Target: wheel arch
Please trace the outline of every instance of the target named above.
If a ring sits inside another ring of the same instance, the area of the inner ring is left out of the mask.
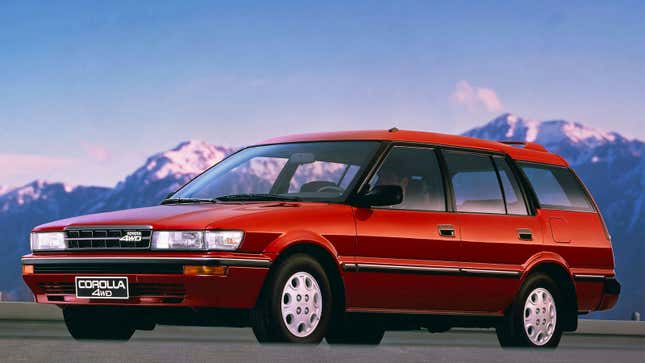
[[[553,280],[561,290],[561,294],[563,299],[565,313],[562,326],[563,331],[576,331],[578,322],[577,309],[577,295],[574,280],[567,263],[561,256],[553,254],[538,256],[527,263],[527,267],[522,276],[522,283],[530,276],[537,273],[542,273],[553,279]]]
[[[339,262],[333,246],[327,241],[328,245],[312,240],[292,240],[287,243],[279,243],[283,247],[277,253],[265,280],[263,287],[263,291],[266,286],[266,281],[270,281],[273,275],[282,262],[286,260],[291,256],[299,253],[309,255],[319,262],[327,274],[331,285],[333,300],[336,308],[344,312],[345,304],[345,286]],[[261,292],[259,296],[263,296]]]

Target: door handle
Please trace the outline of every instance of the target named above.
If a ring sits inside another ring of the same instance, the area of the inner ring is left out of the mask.
[[[532,231],[529,229],[518,229],[517,232],[517,236],[519,240],[528,241],[534,240],[533,239]]]
[[[445,237],[450,237],[454,238],[456,235],[455,227],[453,225],[447,224],[440,224],[442,225],[438,225],[438,227],[439,235]]]

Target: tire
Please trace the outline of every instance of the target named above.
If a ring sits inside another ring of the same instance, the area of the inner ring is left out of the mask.
[[[126,310],[90,307],[69,306],[63,309],[64,320],[68,330],[73,338],[77,340],[116,340],[125,341],[129,340],[135,331],[132,315]]]
[[[254,334],[260,343],[280,342],[318,344],[327,333],[332,313],[332,291],[330,283],[326,274],[320,263],[307,254],[294,254],[279,264],[270,275],[264,287],[257,304],[252,314],[252,325]]]
[[[327,343],[331,345],[341,344],[354,345],[378,345],[382,341],[385,331],[383,327],[373,323],[367,319],[353,320],[355,319],[345,319],[339,326],[330,331],[326,337]]]
[[[528,277],[516,296],[513,303],[496,329],[498,340],[502,347],[556,348],[562,336],[561,324],[564,318],[564,306],[558,286],[550,277],[544,274],[538,273]]]

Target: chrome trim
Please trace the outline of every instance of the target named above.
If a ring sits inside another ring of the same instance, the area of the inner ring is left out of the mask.
[[[123,237],[87,237],[71,238],[65,237],[64,240],[67,241],[77,241],[96,240],[119,240]],[[79,248],[71,248],[74,250],[81,249]],[[89,249],[100,249],[98,248],[86,248]],[[122,247],[117,247],[120,248]]]
[[[74,252],[83,251],[98,251],[102,250],[107,251],[144,250],[150,250],[152,245],[153,227],[150,225],[108,225],[100,226],[91,225],[85,226],[81,225],[65,226],[63,231],[66,244],[65,250]],[[125,247],[121,245],[108,247],[106,246],[92,246],[78,247],[78,241],[120,241],[123,236],[117,237],[99,237],[95,236],[89,237],[70,237],[68,232],[74,232],[89,231],[93,232],[100,231],[112,231],[115,230],[129,232],[150,232],[149,236],[142,236],[141,242],[148,244],[145,246],[133,246]],[[75,247],[70,247],[70,243],[77,243]]]
[[[64,227],[64,231],[71,230],[76,230],[97,229],[102,230],[117,229],[121,230],[122,229],[136,229],[153,230],[153,227],[150,225],[74,225],[72,226],[68,226]]]
[[[413,272],[433,274],[457,274],[478,275],[494,277],[520,277],[522,273],[519,271],[501,270],[489,269],[475,269],[451,267],[418,266],[404,265],[382,264],[353,263],[342,264],[343,271],[356,272],[399,272],[403,273],[408,272]]]
[[[460,271],[467,274],[484,275],[510,276],[516,277],[521,275],[521,272],[517,271],[502,270],[486,269],[471,269],[467,268],[465,269],[460,269]]]
[[[359,263],[357,266],[357,271],[392,271],[415,272],[438,273],[459,273],[459,268],[443,267],[434,267],[418,266],[396,265],[369,264],[363,264]]]
[[[344,272],[345,271],[357,271],[358,267],[357,264],[353,263],[342,263],[341,266]]]
[[[574,279],[579,280],[600,280],[598,281],[604,280],[609,277],[605,275],[584,274],[583,274],[574,274]]]
[[[267,259],[226,258],[212,257],[152,257],[142,256],[140,257],[70,257],[22,258],[22,264],[40,265],[51,264],[90,264],[94,263],[98,264],[105,263],[113,264],[142,263],[146,264],[165,263],[190,264],[198,263],[208,265],[218,265],[248,267],[258,267],[267,268],[271,266],[271,261]]]
[[[496,317],[503,316],[503,313],[495,312],[475,312],[453,311],[437,310],[415,309],[382,308],[347,308],[346,312],[352,313],[371,314],[385,314],[414,315],[423,315],[446,316],[481,317]]]

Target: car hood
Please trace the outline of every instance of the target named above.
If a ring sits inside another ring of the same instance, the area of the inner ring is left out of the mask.
[[[155,229],[178,230],[220,228],[230,228],[238,223],[233,222],[260,214],[277,212],[277,210],[305,208],[309,205],[318,205],[322,203],[254,202],[245,203],[224,203],[212,204],[208,203],[198,204],[162,205],[157,206],[86,215],[50,222],[34,228],[34,232],[51,231],[58,231],[70,226],[150,226]]]

